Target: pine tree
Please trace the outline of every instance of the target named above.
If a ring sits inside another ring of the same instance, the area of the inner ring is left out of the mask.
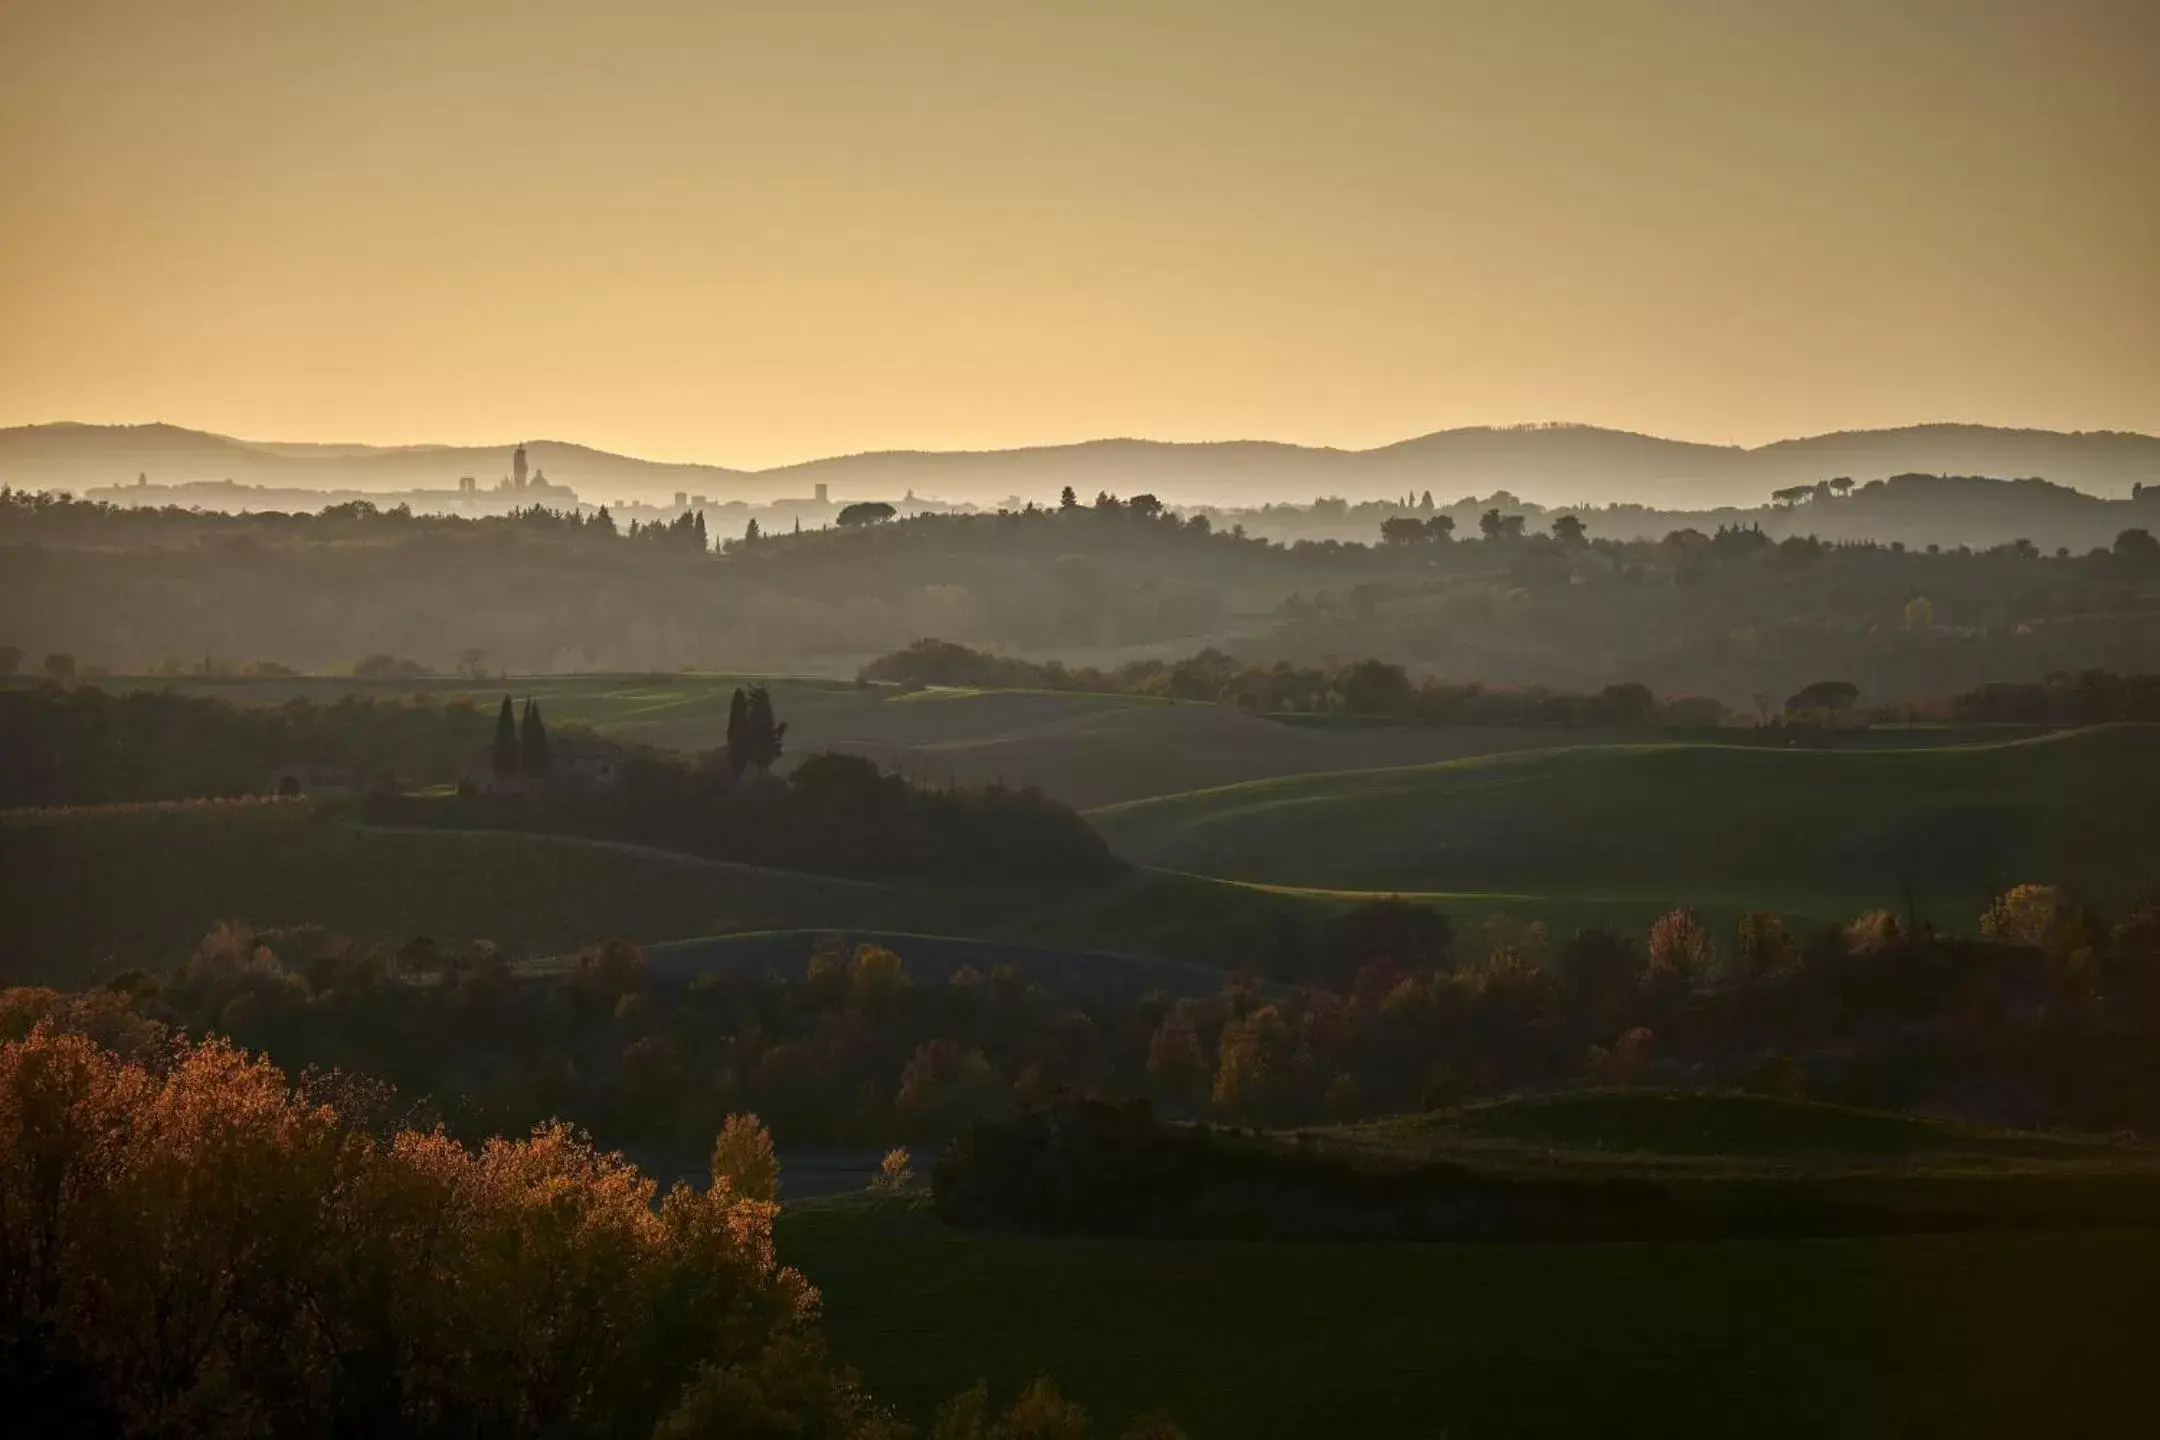
[[[739,779],[748,767],[750,752],[750,728],[748,712],[748,696],[739,686],[732,695],[726,733],[726,750],[728,771],[732,777]]]
[[[704,551],[709,548],[708,534],[703,511],[696,512],[694,531],[698,550]]]
[[[745,542],[756,542],[760,537],[761,533],[758,521],[753,517],[748,522],[744,536]]]
[[[525,707],[519,740],[522,770],[529,775],[543,775],[548,770],[550,758],[548,736],[536,702],[529,698]]]
[[[491,753],[491,768],[496,775],[504,777],[518,772],[520,761],[519,736],[511,699],[505,694],[499,711]]]

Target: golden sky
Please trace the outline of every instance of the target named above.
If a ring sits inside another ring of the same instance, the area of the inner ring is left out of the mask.
[[[1936,419],[2160,432],[2160,0],[1700,0],[1696,3],[1193,0],[773,0],[764,4],[426,0],[0,0],[0,422],[164,420],[258,438],[489,443],[543,434],[658,457],[753,466],[875,447],[981,448],[1115,435],[1371,445],[1450,425],[1569,419],[1718,442]]]

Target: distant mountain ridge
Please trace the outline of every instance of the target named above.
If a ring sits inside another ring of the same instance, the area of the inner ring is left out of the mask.
[[[1907,473],[2040,477],[2102,497],[2124,497],[2137,482],[2160,486],[2160,438],[2132,432],[2068,432],[1947,424],[1830,433],[1747,448],[1687,442],[1587,425],[1452,428],[1363,451],[1263,441],[1168,442],[1121,438],[991,451],[886,451],[837,456],[760,470],[644,460],[559,441],[526,441],[530,463],[589,502],[666,499],[678,491],[719,501],[805,495],[822,482],[836,499],[899,498],[905,492],[988,504],[1013,495],[1048,502],[1067,484],[1080,494],[1153,492],[1173,503],[1253,504],[1340,495],[1355,499],[1431,489],[1440,501],[1502,489],[1547,504],[1634,502],[1668,509],[1761,504],[1770,490],[1844,475],[1861,482]],[[166,424],[115,426],[60,423],[0,429],[0,482],[22,488],[86,489],[133,483],[139,473],[162,485],[212,481],[329,491],[451,490],[468,474],[486,489],[509,470],[513,442],[496,446],[392,445],[247,441]]]

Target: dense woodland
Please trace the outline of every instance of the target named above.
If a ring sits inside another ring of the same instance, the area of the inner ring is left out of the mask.
[[[930,516],[706,545],[678,524],[630,535],[602,518],[537,510],[490,519],[417,516],[352,504],[309,517],[128,510],[49,496],[0,495],[0,606],[19,665],[58,653],[84,670],[349,668],[368,656],[399,656],[436,670],[853,667],[925,636],[1077,665],[1107,650],[1183,653],[1211,643],[1252,663],[1310,666],[1366,654],[1459,684],[1536,685],[1588,693],[1632,681],[1663,695],[1708,695],[1740,710],[1831,675],[1851,680],[1869,697],[1946,693],[2062,671],[2148,669],[2160,631],[2160,548],[2149,527],[2125,526],[2106,546],[2055,550],[2013,534],[1992,547],[1819,539],[1755,524],[1676,529],[1657,540],[1611,540],[1591,512],[1532,525],[1527,510],[1496,503],[1446,534],[1416,505],[1374,521],[1362,541],[1273,542],[1169,511],[1149,496],[976,515]],[[1796,504],[1793,516],[1826,516],[1858,495]],[[1954,534],[1958,501],[1943,498],[1943,533]]]

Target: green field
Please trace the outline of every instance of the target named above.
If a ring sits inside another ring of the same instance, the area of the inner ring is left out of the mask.
[[[1104,1420],[1164,1409],[1200,1438],[1393,1440],[1513,1436],[2094,1436],[2142,1433],[2160,1396],[2150,1357],[2152,1295],[2160,1291],[2160,1234],[2133,1231],[1579,1246],[1417,1246],[1059,1241],[960,1233],[901,1203],[811,1202],[782,1215],[780,1252],[822,1287],[834,1341],[880,1395],[921,1421],[941,1397],[982,1378],[1006,1393],[1043,1371]]]
[[[207,804],[194,804],[0,814],[0,904],[12,920],[0,948],[0,982],[81,983],[120,968],[165,965],[183,957],[211,926],[225,919],[270,926],[314,923],[348,935],[394,940],[425,934],[447,943],[490,938],[512,955],[557,952],[616,935],[646,942],[724,931],[807,924],[940,929],[966,920],[964,906],[941,907],[937,896],[826,877],[780,874],[560,837],[371,830],[305,803]]]
[[[1144,698],[1037,691],[926,691],[909,694],[837,681],[789,677],[589,676],[513,677],[493,682],[435,679],[397,681],[323,677],[99,681],[108,688],[170,687],[243,704],[273,704],[301,696],[326,701],[345,694],[463,696],[491,708],[504,692],[537,698],[550,724],[574,723],[665,748],[695,751],[723,745],[729,698],[740,683],[766,683],[780,718],[788,722],[791,759],[831,748],[864,755],[921,781],[1031,785],[1069,804],[1084,807],[1260,778],[1370,766],[1410,764],[1604,738],[1583,732],[1517,727],[1335,726],[1286,724],[1223,707]]]
[[[1218,988],[1222,977],[1201,965],[1251,966],[1284,918],[1306,925],[1335,908],[1332,903],[1143,872],[1100,890],[1053,894],[909,887],[755,868],[563,835],[375,829],[356,824],[345,807],[297,802],[204,802],[0,813],[0,905],[11,921],[0,941],[0,983],[84,983],[126,968],[166,966],[184,957],[213,925],[233,919],[267,927],[308,923],[393,943],[421,934],[446,944],[489,938],[513,957],[554,957],[615,935],[650,946],[683,940],[677,964],[754,965],[794,974],[823,935],[882,936],[927,973],[942,973],[963,952],[979,970],[1009,962],[1074,984],[1093,971],[1118,993],[1139,982],[1177,992]],[[1001,943],[995,956],[972,949],[981,941]]]
[[[2063,881],[2105,903],[2121,903],[2160,876],[2160,831],[2149,823],[2150,796],[2160,793],[2160,727],[2119,725],[2003,743],[1912,749],[1821,751],[1692,744],[1602,745],[1254,782],[1111,806],[1089,814],[1120,853],[1138,862],[1219,877],[1293,887],[1499,896],[1523,908],[1692,904],[1715,910],[1761,906],[1828,918],[1878,906],[1966,929],[1991,894],[2022,880]]]
[[[825,1289],[830,1328],[876,1389],[918,1418],[940,1396],[983,1377],[1005,1390],[1044,1370],[1105,1419],[1166,1409],[1201,1437],[1460,1437],[1542,1435],[1992,1435],[2124,1433],[2160,1393],[2142,1354],[2153,1286],[2160,1283],[2160,1232],[1925,1234],[1827,1240],[1479,1245],[1224,1243],[1045,1239],[958,1231],[939,1222],[926,1204],[854,1198],[795,1205],[781,1218],[781,1252]],[[1303,1145],[1347,1145],[1381,1165],[1446,1158],[1492,1174],[1654,1179],[1678,1190],[1773,1185],[1933,1183],[1991,1203],[2047,1191],[2078,1204],[2160,1177],[2160,1152],[2107,1140],[2004,1131],[1828,1105],[1740,1095],[1592,1090],[1494,1103],[1306,1136]]]
[[[2160,1173],[2160,1151],[2102,1137],[1998,1129],[1896,1113],[1743,1093],[1596,1089],[1478,1103],[1437,1114],[1402,1117],[1320,1132],[1346,1149],[1385,1159],[1417,1161],[1447,1159],[1507,1173],[1545,1173],[1564,1166],[1669,1176],[1691,1173],[1866,1173],[1917,1168],[1968,1175],[2132,1170]]]

